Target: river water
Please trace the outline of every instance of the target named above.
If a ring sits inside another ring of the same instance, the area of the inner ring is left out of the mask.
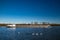
[[[55,26],[51,27],[51,26],[47,28],[12,28],[0,27],[0,40],[60,40],[60,26]]]

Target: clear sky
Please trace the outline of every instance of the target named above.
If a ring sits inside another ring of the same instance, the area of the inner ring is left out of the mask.
[[[49,22],[56,23],[60,23],[60,0],[0,0],[0,23],[26,23],[24,22],[28,23],[33,21],[42,22]]]

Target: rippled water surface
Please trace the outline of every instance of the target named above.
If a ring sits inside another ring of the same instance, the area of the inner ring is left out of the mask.
[[[42,28],[12,28],[0,27],[0,40],[60,40],[60,26],[53,26],[55,27]]]

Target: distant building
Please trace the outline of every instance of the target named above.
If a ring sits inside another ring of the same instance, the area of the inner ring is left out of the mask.
[[[46,22],[42,22],[42,24],[51,24],[47,22]]]
[[[38,24],[38,22],[34,22],[34,24]]]

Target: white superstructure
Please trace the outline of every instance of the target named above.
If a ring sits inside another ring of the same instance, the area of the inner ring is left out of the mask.
[[[12,25],[6,25],[13,28],[17,27],[16,26],[15,24],[10,24]]]

